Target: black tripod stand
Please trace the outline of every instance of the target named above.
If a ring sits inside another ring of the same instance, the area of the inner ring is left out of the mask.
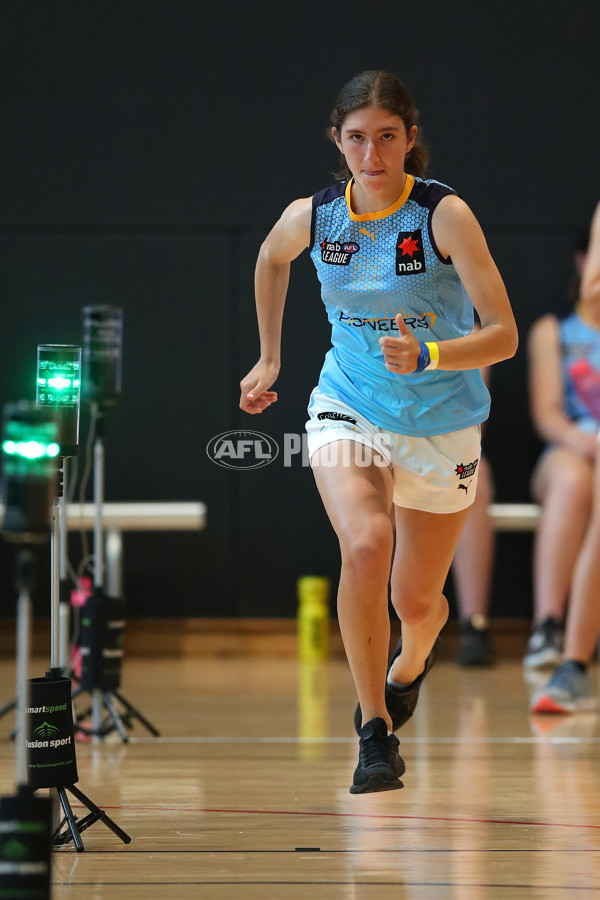
[[[60,787],[56,788],[57,793],[64,815],[52,837],[52,843],[57,846],[66,844],[72,839],[76,850],[80,852],[85,850],[80,833],[99,820],[104,824],[125,843],[131,843],[131,837],[125,832],[101,809],[88,797],[73,784],[67,787]],[[79,820],[74,814],[70,805],[67,790],[71,793],[89,810],[88,814]],[[60,830],[66,825],[65,830]]]
[[[55,788],[64,816],[54,833],[52,840],[55,845],[67,844],[72,838],[75,848],[79,851],[85,850],[80,833],[97,821],[101,821],[126,844],[132,840],[115,822],[75,785],[78,779],[75,756],[71,691],[71,680],[63,675],[60,666],[60,609],[59,572],[60,550],[59,502],[57,497],[51,508],[51,666],[44,678],[32,679],[29,732],[33,739],[29,742],[31,755],[29,784],[35,788],[46,787]],[[76,797],[90,812],[79,821],[72,811],[67,791]],[[47,750],[60,742],[59,746],[55,747],[51,763],[52,769],[48,770]],[[63,759],[56,759],[57,750],[63,750],[66,755]],[[50,709],[54,718],[61,714],[57,721],[48,722]],[[42,758],[39,764],[33,756],[42,753]],[[40,713],[43,721],[35,727]],[[47,739],[36,740],[38,734]],[[48,740],[53,735],[57,736]]]
[[[103,404],[92,403],[92,414],[95,430],[94,455],[94,593],[86,603],[82,617],[82,675],[79,688],[73,693],[73,699],[85,693],[91,694],[91,706],[77,715],[77,730],[88,736],[103,738],[116,730],[124,743],[128,741],[127,729],[137,720],[155,737],[160,733],[151,722],[119,691],[123,656],[125,603],[122,599],[107,596],[104,591],[104,538],[102,517],[104,500],[104,451],[105,417]],[[92,728],[81,725],[81,720],[92,713]]]

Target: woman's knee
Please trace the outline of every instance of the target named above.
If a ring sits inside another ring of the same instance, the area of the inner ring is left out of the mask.
[[[552,495],[555,503],[559,503],[562,507],[581,511],[588,515],[591,504],[593,489],[591,473],[582,468],[565,471],[549,486],[542,504],[543,506],[547,504]]]
[[[537,474],[534,471],[534,477],[532,482],[536,489],[536,499],[543,505],[547,504],[551,498],[562,499],[567,503],[577,504],[590,501],[593,489],[593,468],[582,458],[577,458],[572,454],[554,452],[554,456],[548,462],[546,466],[542,466]]]
[[[360,529],[351,530],[340,536],[340,543],[342,558],[342,565],[345,571],[362,580],[366,578],[381,578],[388,580],[393,549],[393,530],[387,517],[379,517],[380,521],[369,521],[362,523]]]
[[[446,623],[449,613],[449,608],[446,598],[438,592],[428,595],[421,591],[413,593],[409,591],[392,591],[392,603],[399,617],[404,624],[411,626],[421,625],[435,617],[440,629]]]

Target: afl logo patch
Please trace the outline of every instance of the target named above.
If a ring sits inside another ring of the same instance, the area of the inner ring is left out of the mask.
[[[348,266],[353,255],[359,251],[360,248],[357,242],[347,242],[343,243],[336,241],[329,241],[327,238],[320,243],[322,262],[332,265]]]
[[[416,274],[420,274],[426,271],[425,259],[424,252],[421,229],[417,229],[412,232],[400,232],[397,239],[396,246],[396,276],[402,276]]]
[[[278,445],[270,436],[254,431],[236,431],[223,432],[211,439],[207,445],[206,450],[208,457],[219,466],[230,469],[254,469],[263,467],[273,462],[278,455],[279,449]]]

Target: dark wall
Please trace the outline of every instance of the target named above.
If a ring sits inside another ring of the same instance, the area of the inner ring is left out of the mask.
[[[518,357],[497,367],[493,377],[494,406],[487,441],[500,501],[526,501],[529,475],[539,448],[530,428],[526,403],[524,338],[533,319],[562,302],[574,245],[600,194],[598,97],[600,12],[594,0],[580,0],[554,9],[546,3],[496,5],[398,2],[342,5],[221,2],[216,8],[185,0],[89,3],[3,5],[0,66],[3,118],[0,145],[3,183],[0,219],[1,263],[0,401],[32,396],[37,342],[78,342],[82,305],[102,302],[123,306],[125,318],[124,392],[107,424],[107,498],[114,500],[202,499],[208,504],[208,529],[196,535],[128,535],[126,584],[132,615],[293,615],[295,578],[311,568],[337,574],[338,551],[308,469],[279,460],[260,472],[230,472],[209,462],[204,450],[209,438],[229,428],[257,426],[238,411],[238,382],[255,360],[258,348],[252,289],[254,260],[261,240],[286,204],[329,183],[337,156],[323,137],[334,93],[349,76],[368,66],[396,71],[414,92],[433,159],[432,175],[456,187],[478,215],[509,290],[523,338]],[[328,330],[311,264],[303,257],[294,265],[284,328],[283,369],[277,385],[281,401],[260,419],[260,428],[281,443],[285,432],[302,432],[307,399],[328,346]],[[527,535],[500,538],[495,615],[525,615],[530,609],[530,539]],[[10,552],[4,545],[1,554],[5,610],[9,608]],[[46,610],[46,581],[42,578],[37,611]]]

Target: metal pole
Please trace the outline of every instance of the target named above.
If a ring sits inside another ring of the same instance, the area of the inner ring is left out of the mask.
[[[104,499],[104,446],[101,438],[97,438],[94,445],[94,502],[95,506],[94,527],[94,587],[103,587],[104,575],[103,544],[102,510]]]
[[[27,709],[29,705],[29,683],[28,674],[30,650],[31,610],[31,601],[28,587],[22,586],[19,592],[17,608],[17,644],[16,667],[16,734],[15,773],[17,787],[26,786],[28,781],[27,774]]]
[[[60,562],[58,516],[58,501],[55,497],[51,507],[51,608],[50,612],[51,668],[56,669],[60,667],[59,628],[59,619],[60,615],[59,606],[59,574]]]
[[[61,582],[68,578],[67,568],[68,540],[68,496],[67,471],[68,459],[64,458],[62,467],[63,477],[63,484],[62,495],[58,498],[59,520],[60,547],[59,566],[59,575]]]
[[[115,527],[107,529],[106,538],[106,592],[109,597],[121,597],[123,593],[123,536],[121,530]]]
[[[92,721],[93,743],[98,743],[101,741],[100,730],[103,719],[103,702],[102,691],[96,688],[91,690],[92,710]]]
[[[102,436],[97,436],[94,445],[94,583],[95,588],[102,588],[104,581],[104,546],[102,517],[104,498],[104,446]],[[98,689],[92,689],[92,728],[95,733],[94,742],[101,740],[99,733],[103,716],[103,703],[102,692]],[[100,409],[96,407],[97,422],[101,432],[103,422]]]
[[[59,529],[60,538],[59,545],[59,579],[61,587],[67,584],[68,574],[67,566],[68,560],[68,473],[67,469],[68,459],[64,458],[63,463],[63,487],[62,496],[58,499]],[[67,675],[69,670],[70,656],[69,638],[70,634],[70,608],[68,600],[63,597],[59,607],[59,658],[63,675]]]

